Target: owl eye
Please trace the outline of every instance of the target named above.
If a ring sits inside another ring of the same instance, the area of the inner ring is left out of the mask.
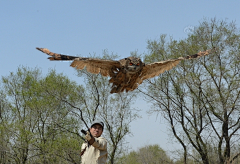
[[[133,63],[129,63],[129,65],[133,65]]]
[[[137,66],[141,65],[139,64],[141,63],[137,63]]]

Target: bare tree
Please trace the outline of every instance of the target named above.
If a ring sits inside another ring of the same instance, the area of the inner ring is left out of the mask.
[[[104,121],[105,123],[104,135],[108,141],[108,151],[109,163],[113,164],[117,159],[124,152],[127,145],[125,142],[125,137],[131,134],[130,127],[130,123],[139,117],[137,113],[139,111],[131,107],[134,103],[136,96],[137,91],[129,93],[110,94],[111,87],[109,85],[108,78],[104,77],[99,74],[95,75],[89,73],[84,70],[78,70],[78,75],[84,78],[86,88],[81,94],[84,106],[81,107],[81,109],[84,109],[84,118],[86,118],[87,122],[93,121],[94,119],[98,118]],[[118,56],[111,54],[110,56],[107,51],[103,51],[103,59],[112,59]]]
[[[168,43],[163,35],[159,41],[149,41],[148,47],[151,54],[146,56],[146,61],[153,61],[160,58],[180,56],[184,54],[188,55],[200,50],[204,50],[208,48],[216,47],[217,51],[211,55],[197,60],[182,62],[179,66],[172,70],[161,75],[157,78],[148,81],[149,85],[148,92],[142,91],[146,98],[155,108],[151,113],[160,112],[168,122],[173,135],[182,146],[184,150],[184,155],[185,163],[187,163],[187,156],[192,155],[188,148],[192,148],[198,153],[200,158],[195,157],[195,161],[201,161],[205,164],[214,163],[232,163],[238,157],[240,152],[231,153],[231,149],[235,146],[239,146],[240,132],[240,112],[239,108],[240,102],[240,59],[239,53],[240,47],[240,34],[234,22],[229,23],[225,21],[218,21],[214,18],[210,21],[206,20],[201,23],[187,39],[178,41],[171,39]],[[209,148],[214,148],[215,154],[218,158],[210,161],[211,152]]]
[[[116,160],[124,151],[127,144],[125,141],[125,137],[131,134],[130,129],[130,123],[138,118],[137,110],[131,107],[133,106],[137,91],[129,93],[114,94],[110,94],[111,87],[110,86],[107,77],[104,77],[99,74],[93,74],[89,73],[85,70],[78,70],[79,80],[83,80],[85,84],[78,87],[74,89],[77,94],[67,100],[61,97],[61,101],[62,101],[68,104],[72,108],[69,108],[69,113],[75,120],[79,120],[81,124],[82,128],[75,127],[71,130],[66,129],[62,128],[62,130],[76,135],[83,138],[80,131],[82,129],[88,129],[91,122],[96,119],[100,119],[104,121],[105,125],[104,130],[104,136],[108,141],[108,151],[109,163],[113,164]],[[103,59],[112,59],[116,57],[116,55],[109,55],[107,51],[103,51]],[[59,123],[57,125],[61,128],[63,124]],[[78,100],[76,101],[68,101],[72,99]],[[50,95],[54,93],[49,92]],[[57,98],[59,95],[56,95]]]

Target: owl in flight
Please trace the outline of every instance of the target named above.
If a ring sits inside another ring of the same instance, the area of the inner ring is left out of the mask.
[[[70,66],[79,69],[84,69],[86,66],[86,70],[91,73],[96,74],[100,73],[103,76],[110,76],[109,83],[112,83],[112,89],[110,93],[119,93],[124,91],[129,92],[127,91],[132,91],[138,87],[143,81],[143,80],[157,76],[171,69],[177,65],[181,60],[186,60],[191,59],[198,58],[202,56],[205,56],[211,53],[211,50],[207,50],[203,52],[200,52],[196,54],[183,57],[180,57],[176,59],[170,59],[165,61],[161,61],[148,64],[143,63],[140,58],[132,57],[125,58],[118,61],[110,60],[99,59],[71,56],[54,53],[45,48],[35,48],[38,50],[51,56],[47,59],[51,60],[73,60]]]

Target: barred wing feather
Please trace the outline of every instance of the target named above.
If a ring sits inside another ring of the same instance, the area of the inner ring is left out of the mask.
[[[184,57],[180,57],[176,59],[171,59],[164,61],[157,62],[145,65],[145,66],[142,71],[142,75],[141,73],[140,77],[138,81],[138,84],[141,84],[143,80],[157,76],[169,70],[178,65],[181,60],[186,60],[198,58],[204,56],[209,55],[213,49],[214,50],[216,49],[214,48],[211,50],[201,51],[198,53],[193,55],[189,55]]]
[[[85,58],[76,58],[72,63],[70,66],[75,67],[77,69],[84,69],[86,66],[86,70],[90,73],[92,73],[96,74],[100,73],[104,76],[112,76],[114,71],[117,71],[117,68],[120,68],[120,63],[118,61],[106,60],[99,59]]]
[[[179,64],[179,62],[183,59],[172,59],[170,60],[162,61],[149,64],[145,65],[145,66],[142,71],[142,75],[141,73],[138,84],[141,84],[143,80],[150,78],[152,78],[161,74],[171,69],[177,65]]]
[[[118,72],[118,71],[121,66],[119,61],[110,60],[98,59],[90,58],[86,58],[74,56],[65,55],[51,52],[46,48],[39,48],[37,47],[36,49],[50,56],[48,59],[52,61],[57,60],[73,60],[73,61],[70,66],[74,67],[77,69],[84,69],[86,66],[86,70],[91,73],[97,74],[100,73],[104,76],[109,76],[111,77],[115,75],[114,72]]]

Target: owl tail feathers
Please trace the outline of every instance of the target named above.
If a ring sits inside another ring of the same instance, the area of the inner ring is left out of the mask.
[[[125,89],[125,92],[132,91],[135,89],[126,87],[119,86],[113,86],[111,91],[110,92],[111,94],[115,93],[119,93],[124,92]]]
[[[50,51],[46,48],[39,48],[37,47],[36,49],[51,56],[52,57],[47,58],[50,60],[74,60],[75,58],[79,58],[74,56],[63,55],[55,53],[54,53]]]

